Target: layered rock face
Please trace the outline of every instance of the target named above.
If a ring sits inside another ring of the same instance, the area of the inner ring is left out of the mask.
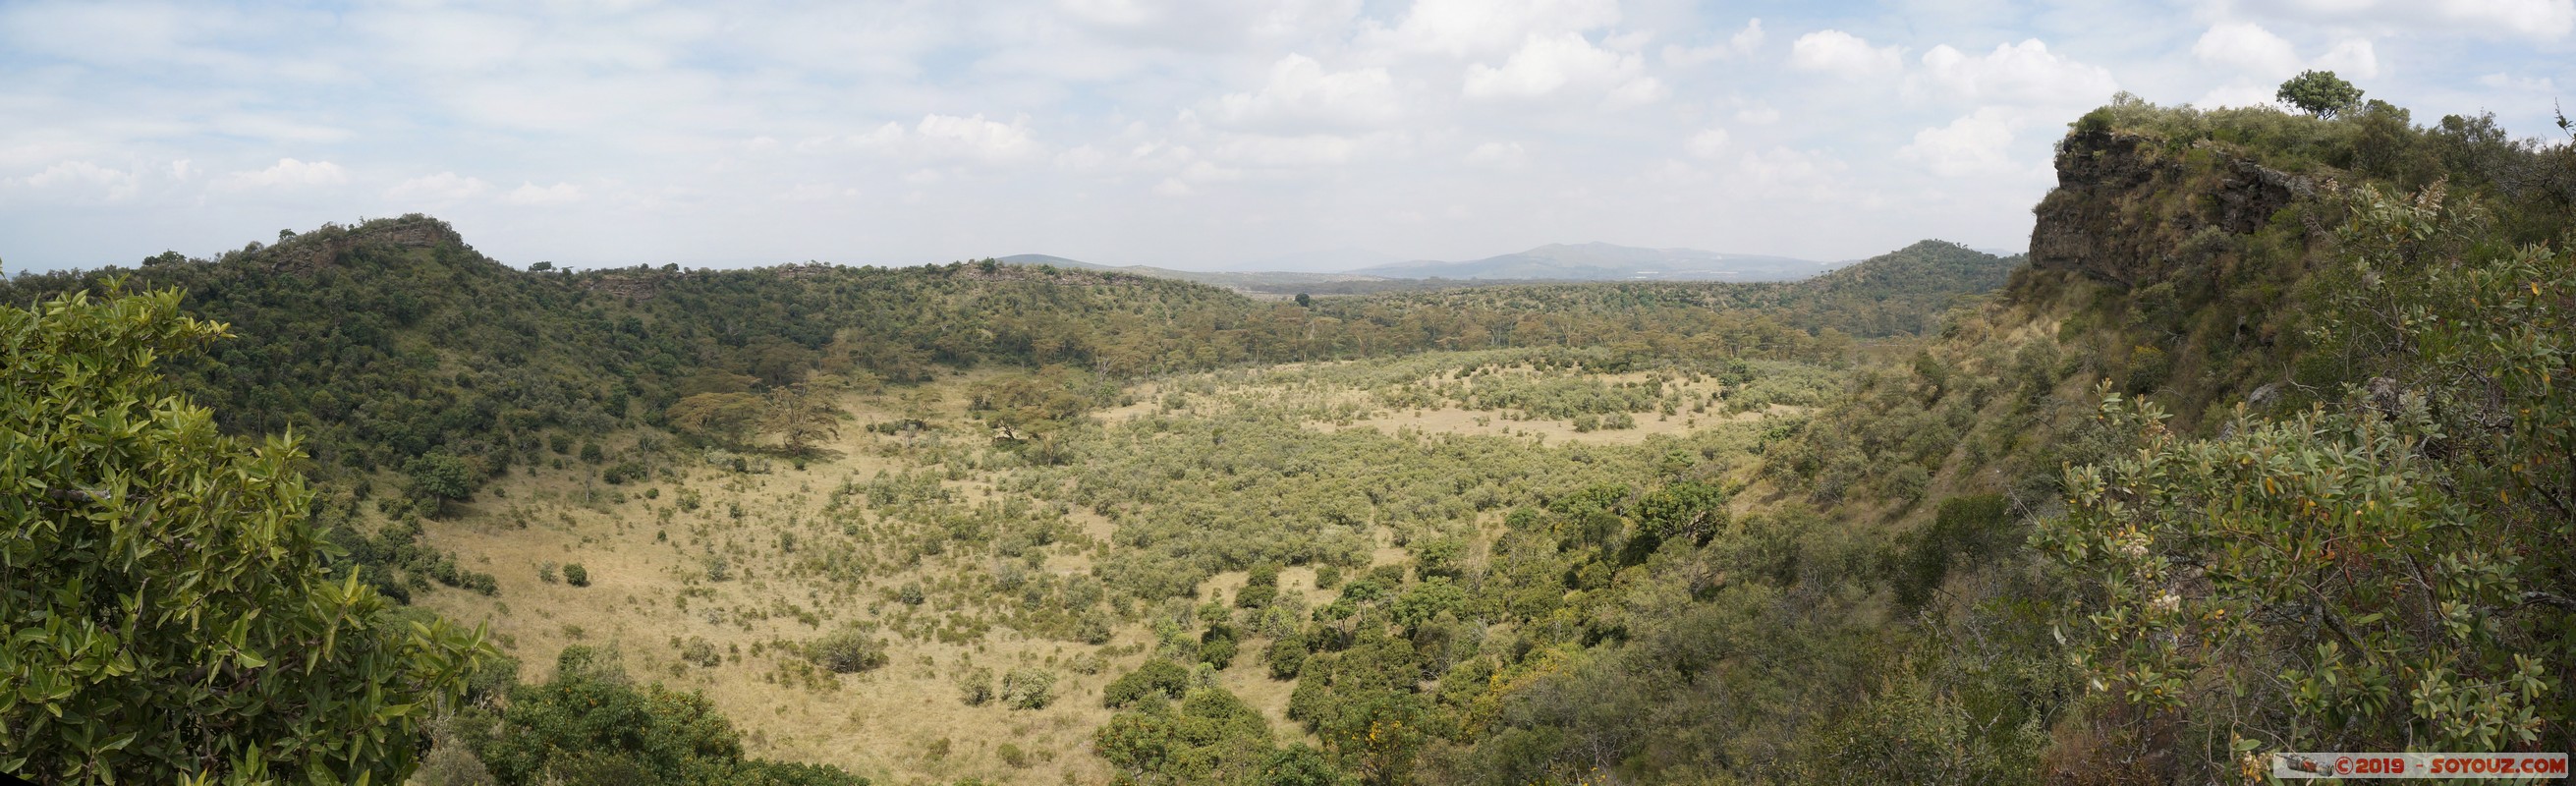
[[[2311,179],[2274,170],[2200,144],[2180,155],[2163,149],[2159,140],[2106,130],[2078,130],[2063,141],[2055,161],[2060,184],[2038,205],[2029,254],[2034,267],[2072,270],[2100,281],[2135,287],[2158,281],[2177,267],[2176,252],[2194,235],[2212,227],[2233,234],[2251,234],[2269,222],[2275,213],[2319,189]]]
[[[423,216],[414,215],[396,219],[371,221],[354,228],[329,225],[281,242],[259,252],[272,270],[299,273],[307,273],[338,262],[348,253],[362,246],[380,245],[400,249],[465,245],[461,235],[445,222]]]

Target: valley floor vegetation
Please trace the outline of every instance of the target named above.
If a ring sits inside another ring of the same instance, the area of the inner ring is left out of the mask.
[[[2278,750],[2567,750],[2576,709],[2576,466],[2576,324],[2576,144],[2509,140],[2485,117],[2430,123],[2338,87],[2316,113],[2162,108],[2125,96],[2073,123],[2027,259],[1926,242],[1800,283],[1520,285],[1261,303],[1191,283],[982,262],[908,269],[513,271],[472,254],[442,223],[416,217],[320,230],[206,261],[157,256],[136,271],[13,278],[1,314],[10,526],[0,717],[0,766],[43,779],[481,783],[1124,783],[1147,784],[1749,783],[2202,783],[2256,778]],[[178,696],[204,724],[115,710],[144,693]],[[161,603],[192,591],[232,604],[191,615]]]

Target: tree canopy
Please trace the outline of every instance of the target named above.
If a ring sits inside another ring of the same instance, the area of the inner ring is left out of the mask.
[[[2283,83],[2276,94],[2277,100],[2320,118],[2331,118],[2360,104],[2364,92],[2330,71],[2306,70]]]

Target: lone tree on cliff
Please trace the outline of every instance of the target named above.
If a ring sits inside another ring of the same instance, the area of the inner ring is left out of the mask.
[[[2276,99],[2317,117],[2329,119],[2359,104],[2363,96],[2363,91],[2329,71],[2308,70],[2284,82],[2276,94]]]

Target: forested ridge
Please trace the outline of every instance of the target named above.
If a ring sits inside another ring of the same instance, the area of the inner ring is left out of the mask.
[[[486,676],[422,730],[433,782],[843,782],[850,774],[756,758],[705,697],[634,681],[756,679],[775,691],[839,702],[932,680],[943,712],[1059,730],[1085,712],[1079,766],[1046,748],[909,738],[872,777],[964,782],[1050,768],[1131,783],[1842,783],[2196,783],[2258,778],[2270,751],[2569,749],[2576,710],[2576,367],[2576,143],[2510,140],[2486,117],[2428,122],[2379,101],[2327,117],[2158,107],[2124,96],[2072,123],[2026,260],[1930,241],[1802,282],[1533,284],[1262,303],[1194,284],[1030,265],[518,272],[477,255],[445,226],[422,216],[327,228],[209,260],[149,259],[123,286],[185,291],[184,308],[237,334],[167,370],[237,434],[296,429],[330,493],[313,506],[366,571],[404,571],[491,595],[496,580],[415,540],[424,518],[478,522],[452,531],[505,539],[551,511],[570,554],[668,554],[672,567],[630,570],[613,614],[673,626],[667,648],[571,645],[594,633],[547,615],[546,682]],[[602,563],[550,562],[502,593],[573,599]],[[92,286],[104,272],[14,278],[0,302],[24,304]],[[544,498],[474,496],[484,483]]]
[[[1999,288],[2011,261],[1932,240],[1806,283],[1555,285],[1314,300],[1311,307],[1250,300],[1213,287],[1117,273],[975,262],[894,269],[807,264],[748,270],[680,270],[673,266],[569,272],[521,272],[483,257],[436,219],[413,216],[323,228],[204,260],[164,253],[135,268],[17,276],[0,286],[0,302],[26,304],[117,276],[132,290],[177,288],[191,312],[232,326],[238,337],[175,369],[189,388],[241,434],[298,429],[323,474],[397,469],[433,450],[471,460],[487,475],[543,457],[548,439],[584,439],[628,425],[655,425],[684,396],[782,387],[818,370],[900,384],[979,365],[1066,366],[1118,380],[1244,364],[1376,357],[1430,349],[1611,345],[1653,355],[1835,360],[1848,354],[1851,337],[1911,333],[1960,297]]]

